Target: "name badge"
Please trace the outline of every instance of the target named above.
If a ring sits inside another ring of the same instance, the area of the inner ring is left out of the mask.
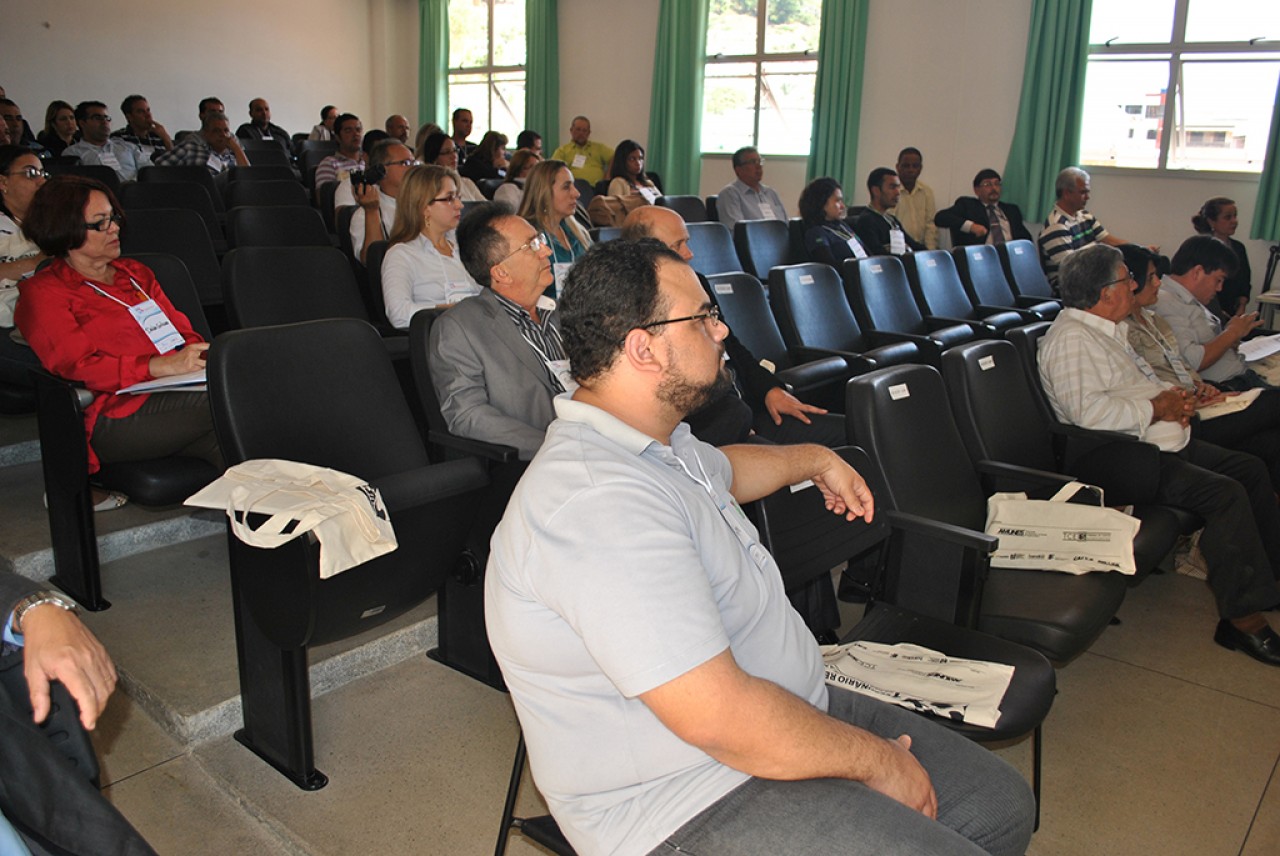
[[[868,257],[865,250],[858,239],[855,237],[850,237],[847,241],[847,245],[853,253],[855,258],[860,260]]]
[[[573,393],[579,386],[572,376],[569,359],[559,359],[557,360],[544,360],[547,366],[560,383],[566,392]]]
[[[557,297],[561,294],[564,284],[565,279],[572,266],[573,262],[554,262],[553,266],[554,284]]]
[[[571,169],[578,169],[585,166],[587,159],[585,154],[578,154],[573,157],[571,164]]]
[[[184,339],[154,300],[149,299],[138,304],[127,307],[130,313],[156,348],[160,354],[167,354],[184,343]]]
[[[775,214],[770,204],[762,198],[759,202],[759,206],[761,214],[761,219],[779,219]]]
[[[890,229],[890,253],[894,255],[904,255],[908,252],[905,237],[905,233],[900,229]]]

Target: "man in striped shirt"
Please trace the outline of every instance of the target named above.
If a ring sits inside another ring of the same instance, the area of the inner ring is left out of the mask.
[[[1096,242],[1117,246],[1132,242],[1111,235],[1085,207],[1090,197],[1090,175],[1079,167],[1067,167],[1060,172],[1055,183],[1056,204],[1046,220],[1038,241],[1042,261],[1048,280],[1056,288],[1059,267],[1063,259],[1070,253]]]

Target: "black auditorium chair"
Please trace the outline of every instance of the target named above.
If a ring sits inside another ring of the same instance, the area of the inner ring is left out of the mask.
[[[956,324],[969,324],[989,338],[999,337],[1006,330],[1028,322],[1016,311],[983,311],[977,308],[966,294],[951,254],[945,250],[912,252],[906,256],[904,264],[913,293],[924,314]]]
[[[332,234],[336,234],[336,211],[335,198],[339,182],[331,181],[321,185],[316,192],[317,196],[316,206],[320,212],[328,231]]]
[[[466,552],[449,575],[439,593],[438,647],[427,653],[431,658],[498,689],[506,689],[503,679],[488,642],[483,607],[484,569],[487,563],[489,541],[515,486],[528,464],[519,460],[516,448],[458,436],[449,431],[430,377],[429,336],[437,311],[418,311],[411,320],[409,336],[410,360],[415,388],[427,425],[429,446],[435,460],[448,460],[465,456],[475,457],[484,462],[489,472],[490,486],[477,513],[470,522]]]
[[[227,206],[230,211],[240,207],[258,206],[260,207],[283,206],[311,207],[305,190],[298,181],[267,180],[265,181],[237,181],[228,185],[226,195]]]
[[[248,206],[231,209],[228,213],[228,231],[229,245],[233,248],[256,247],[333,247],[332,241],[318,212],[309,207]]]
[[[216,254],[224,253],[227,248],[222,219],[207,191],[203,186],[190,182],[128,182],[120,188],[119,199],[127,215],[140,209],[175,208],[195,211],[205,224]]]
[[[318,542],[301,537],[273,550],[253,548],[227,533],[244,727],[234,737],[301,788],[312,791],[327,785],[327,777],[315,768],[310,708],[307,648],[369,631],[415,607],[435,592],[462,551],[467,522],[486,483],[484,471],[474,460],[431,464],[378,335],[368,324],[347,318],[232,332],[218,338],[209,360],[210,399],[220,445],[229,465],[256,458],[282,458],[326,467],[358,476],[380,490],[398,541],[398,549],[328,578],[320,578]]]
[[[718,211],[717,207],[718,195],[714,194],[705,198],[705,203],[707,215],[707,220],[713,222],[719,222],[718,217]]]
[[[719,222],[695,222],[686,224],[689,235],[688,247],[694,253],[690,265],[694,270],[706,276],[719,273],[738,271],[742,269],[741,263],[737,256],[729,229]]]
[[[334,222],[338,248],[352,260],[357,261],[350,231],[351,220],[361,209],[356,205],[344,205],[337,209],[334,215]]]
[[[1038,250],[1035,244],[1029,240],[1021,239],[1007,242],[999,246],[998,253],[1008,281],[1016,293],[1021,297],[1042,300],[1057,300],[1040,264]]]
[[[396,333],[404,331],[394,331],[387,317],[381,279],[382,264],[390,244],[385,240],[372,242],[367,251],[365,267],[367,273],[365,297],[370,316],[376,325]]]
[[[111,604],[103,597],[90,483],[125,493],[133,503],[144,506],[169,506],[179,504],[219,475],[209,463],[196,458],[170,457],[105,464],[91,478],[88,473],[88,446],[85,435],[83,410],[93,399],[91,392],[41,370],[34,371],[41,455],[55,572],[51,580],[90,611],[104,610]],[[188,318],[194,330],[207,340],[213,338],[190,277],[181,275],[174,258],[142,254],[132,257],[152,267],[168,299]]]
[[[808,228],[802,219],[793,217],[787,221],[789,250],[790,258],[796,262],[815,261],[810,256],[804,242],[804,236]]]
[[[845,382],[857,371],[844,356],[827,356],[804,362],[793,361],[775,319],[762,284],[752,275],[740,271],[708,276],[715,299],[730,330],[757,360],[768,362],[779,379],[802,400],[838,413],[843,406]]]
[[[166,166],[152,166],[139,171],[137,180],[141,183],[164,182],[186,182],[199,184],[205,188],[211,199],[216,211],[223,214],[225,206],[221,190],[208,168],[202,165],[170,165]]]
[[[495,852],[495,856],[504,856],[510,832],[513,828],[558,856],[577,856],[576,852],[564,837],[552,815],[521,817],[515,815],[515,807],[527,757],[526,745],[521,730],[518,742],[507,793]]]
[[[841,264],[846,296],[859,323],[873,342],[912,341],[918,345],[931,364],[939,364],[942,351],[975,338],[978,334],[971,325],[952,323],[943,319],[927,318],[922,315],[909,286],[904,267],[898,258],[891,256],[878,256],[865,259],[848,259]]]
[[[1134,505],[1134,516],[1143,521],[1133,547],[1139,577],[1153,571],[1173,547],[1180,528],[1179,516],[1169,508],[1153,504],[1159,477],[1159,450],[1153,445],[1126,440],[1105,440],[1080,429],[1057,434],[1034,399],[1040,393],[1032,387],[1014,346],[1009,341],[983,340],[956,347],[943,355],[943,375],[954,420],[972,461],[992,460],[1047,471],[1065,473],[1086,483],[1103,488],[1109,506]],[[1088,450],[1075,450],[1069,470],[1064,463],[1066,442],[1091,440]]]
[[[77,175],[96,180],[108,186],[118,198],[122,184],[116,172],[110,167],[103,164],[83,164],[77,163],[48,163],[44,164],[46,170],[53,176],[66,174]]]
[[[194,211],[183,209],[137,209],[128,213],[121,235],[121,248],[124,255],[135,255],[139,253],[165,253],[179,257],[186,266],[195,285],[201,304],[208,306],[222,304],[222,297],[218,259],[205,222]]]
[[[972,615],[969,609],[957,605],[981,587],[978,568],[995,547],[995,538],[907,514],[878,508],[871,523],[858,519],[850,523],[826,510],[821,492],[811,485],[801,490],[786,488],[746,507],[759,529],[762,541],[778,564],[786,587],[829,574],[832,568],[853,557],[870,554],[876,570],[871,599],[863,618],[840,642],[911,643],[959,657],[1013,665],[1015,673],[1000,705],[1001,715],[995,726],[986,727],[925,713],[921,715],[980,743],[1001,742],[1033,734],[1032,782],[1038,809],[1040,800],[1041,728],[1055,697],[1056,676],[1052,666],[1038,651],[979,631],[957,618]],[[866,479],[874,497],[882,494],[877,471],[862,448],[850,447],[835,450]],[[932,590],[940,601],[939,619],[896,606],[903,592]]]
[[[620,237],[622,231],[620,227],[593,227],[589,233],[593,243],[600,243],[614,240]]]
[[[246,157],[250,165],[255,167],[264,166],[281,166],[292,169],[290,156],[279,146],[268,141],[268,146],[246,146],[245,142],[259,142],[257,141],[242,141]]]
[[[579,206],[585,208],[593,197],[597,195],[594,189],[590,183],[584,179],[577,178],[574,182],[576,188],[579,192],[580,196],[578,203]]]
[[[227,171],[227,180],[229,184],[241,181],[294,181],[298,180],[291,167],[277,164],[265,165],[252,165],[246,166],[236,166]]]
[[[985,245],[971,245],[955,248],[951,251],[964,287],[972,302],[982,309],[997,311],[1012,309],[1019,312],[1028,323],[1045,320],[1052,321],[1063,307],[1059,301],[1020,297],[1014,293],[1007,280],[1001,265],[997,248]]]
[[[940,374],[933,367],[905,365],[886,368],[851,379],[847,388],[846,420],[850,442],[862,446],[876,463],[884,493],[881,506],[979,532],[984,529],[988,495],[995,480],[1001,490],[1026,490],[1034,494],[1058,488],[1070,480],[1067,476],[987,461],[972,463],[952,418]],[[1070,574],[986,567],[979,578],[984,583],[968,604],[980,630],[1035,649],[1054,662],[1066,663],[1088,648],[1116,614],[1127,588],[1127,576],[1112,573]],[[931,588],[900,592],[899,606],[946,619],[934,602],[939,593]]]
[[[708,218],[705,204],[701,198],[694,195],[672,195],[659,197],[656,202],[657,205],[676,211],[686,223],[701,222],[706,222]]]
[[[839,276],[831,266],[815,263],[775,267],[770,273],[769,300],[784,340],[794,358],[801,362],[833,355],[844,357],[863,372],[885,366],[927,361],[928,357],[915,342],[901,341],[877,346],[863,333],[845,297]]]
[[[791,258],[788,227],[785,222],[773,219],[740,221],[734,224],[733,235],[734,245],[743,270],[762,281],[767,281],[771,268],[802,260]]]
[[[487,200],[493,200],[495,194],[497,189],[505,180],[501,178],[491,178],[487,179],[481,179],[477,184],[478,188]]]

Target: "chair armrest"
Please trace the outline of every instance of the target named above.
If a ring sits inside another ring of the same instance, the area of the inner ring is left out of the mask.
[[[775,377],[787,385],[795,389],[806,389],[829,382],[846,378],[851,374],[851,368],[848,360],[843,356],[828,356],[818,359],[809,361],[776,371]]]
[[[893,510],[882,510],[892,528],[906,534],[935,539],[976,551],[984,556],[994,552],[998,545],[998,538],[978,531],[933,520],[905,512]]]
[[[824,349],[800,346],[791,350],[793,354],[801,363],[805,363],[837,357],[843,359],[852,374],[861,374],[878,368],[875,361],[861,354],[833,349]]]
[[[913,342],[904,341],[881,346],[865,352],[863,356],[873,362],[877,367],[881,367],[906,363],[917,363],[925,360],[920,347]]]
[[[924,316],[925,323],[932,329],[954,326],[967,326],[977,335],[989,337],[997,337],[997,331],[995,327],[982,321],[942,316]]]
[[[1024,295],[1019,295],[1015,297],[1017,307],[1038,311],[1041,307],[1045,308],[1056,307],[1060,310],[1063,305],[1060,300]]]
[[[387,476],[372,483],[380,492],[388,511],[393,513],[421,506],[487,487],[489,479],[484,465],[474,456],[463,459],[434,464]]]
[[[892,530],[886,558],[883,590],[879,599],[966,627],[976,627],[980,614],[984,588],[989,571],[991,555],[998,545],[998,539],[981,532],[894,511],[886,511]]]
[[[942,343],[937,340],[927,336],[899,332],[866,330],[865,334],[870,341],[878,346],[881,345],[902,342],[909,342],[915,344],[919,350],[922,357],[932,365],[939,368],[942,351]]]
[[[974,464],[988,493],[999,491],[1021,491],[1029,493],[1042,493],[1046,491],[1053,491],[1074,480],[1071,476],[992,460],[981,460]]]
[[[978,305],[976,308],[978,312],[987,316],[1001,316],[1009,314],[1014,314],[1020,317],[1026,323],[1035,323],[1046,319],[1035,312],[1025,308],[1017,308],[1005,306],[998,306]]]
[[[510,463],[518,458],[518,450],[513,447],[462,437],[443,431],[433,429],[428,432],[428,440],[432,443],[445,447],[469,456],[475,456],[499,463]]]

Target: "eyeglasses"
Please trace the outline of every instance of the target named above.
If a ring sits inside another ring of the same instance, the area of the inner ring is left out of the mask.
[[[398,161],[388,162],[385,166],[400,166],[409,167],[421,165],[422,161],[412,158]]]
[[[457,202],[462,201],[460,195],[454,192],[444,196],[433,198],[429,204],[443,203],[450,204]]]
[[[998,188],[1002,187],[1002,180],[997,180],[989,179],[981,182],[976,186],[985,189]]]
[[[1103,285],[1102,288],[1106,288],[1116,284],[1131,283],[1136,283],[1135,279],[1131,273],[1127,273],[1125,276],[1108,282]]]
[[[709,320],[718,324],[723,324],[722,314],[719,306],[712,306],[708,311],[701,313],[689,316],[652,322],[643,325],[639,325],[638,329],[649,330],[656,327],[687,321],[704,321]]]
[[[522,251],[527,250],[535,254],[540,252],[543,248],[547,246],[547,240],[543,235],[538,234],[528,242],[518,247],[498,262],[499,265]]]
[[[124,215],[118,213],[114,213],[108,217],[91,223],[85,223],[85,228],[89,230],[101,232],[107,232],[113,223],[118,227],[122,227],[125,220]]]
[[[33,166],[26,166],[14,172],[6,173],[9,176],[16,176],[20,175],[30,180],[45,179],[50,178],[50,173],[42,168]]]
[[[112,122],[112,116],[105,114],[88,114],[85,118],[93,121],[108,122]]]
[[[762,165],[766,160],[762,157],[756,159],[752,159],[744,160],[738,165],[742,166],[751,166]]]

